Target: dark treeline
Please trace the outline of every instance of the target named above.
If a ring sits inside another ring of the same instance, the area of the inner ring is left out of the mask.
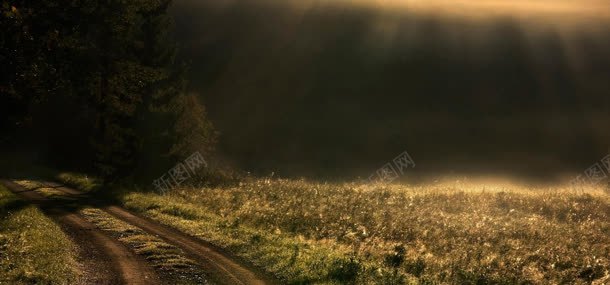
[[[610,116],[610,27],[607,20],[593,17],[580,21],[568,19],[520,19],[508,15],[475,19],[416,13],[403,9],[380,9],[354,5],[347,1],[291,1],[179,0],[172,4],[168,0],[108,1],[79,0],[70,2],[2,0],[0,55],[2,65],[0,82],[1,144],[6,148],[26,150],[49,162],[57,162],[64,166],[96,171],[109,178],[156,175],[194,151],[208,152],[213,147],[216,135],[200,101],[204,102],[213,124],[221,133],[219,148],[226,159],[243,168],[263,174],[279,170],[281,175],[308,175],[322,177],[367,175],[406,149],[419,164],[415,171],[516,171],[532,173],[581,170],[608,154],[610,137],[607,127]]]
[[[405,9],[380,9],[354,6],[347,1],[290,1],[197,1],[181,0],[173,7],[181,50],[180,57],[191,61],[190,80],[203,97],[213,122],[222,132],[219,148],[238,164],[263,173],[279,170],[280,174],[334,177],[338,175],[367,175],[402,151],[408,150],[419,165],[414,171],[477,171],[480,167],[492,171],[513,171],[530,173],[582,170],[606,155],[610,141],[607,124],[610,120],[610,29],[607,20],[592,17],[579,21],[564,17],[520,19],[509,15],[476,19],[413,13]]]
[[[167,11],[171,1],[163,0],[119,1],[115,0],[100,1],[84,0],[61,2],[47,0],[33,1],[1,0],[0,23],[2,33],[0,37],[0,129],[2,146],[11,151],[30,152],[47,163],[93,171],[110,180],[136,174],[141,177],[162,173],[173,161],[181,159],[195,150],[205,152],[211,149],[216,134],[205,117],[205,110],[194,95],[186,93],[183,65],[175,60],[175,46],[171,39],[172,20]]]

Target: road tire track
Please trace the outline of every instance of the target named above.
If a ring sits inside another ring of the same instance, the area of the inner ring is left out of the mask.
[[[216,284],[262,285],[273,283],[261,277],[249,268],[241,264],[229,257],[224,253],[220,252],[199,240],[176,230],[137,216],[117,206],[107,206],[102,208],[103,210],[117,218],[140,228],[150,234],[156,235],[170,244],[180,248],[191,258],[198,261],[203,267],[207,276]]]
[[[79,247],[79,260],[83,266],[84,276],[80,283],[85,284],[110,284],[149,285],[161,284],[158,277],[142,258],[137,256],[120,242],[106,234],[68,207],[59,202],[50,200],[34,191],[30,191],[14,182],[6,180],[0,180],[3,185],[23,199],[39,206],[42,211],[56,221],[66,233]]]
[[[103,201],[88,200],[98,204],[96,206],[114,217],[141,229],[150,234],[157,236],[167,242],[183,250],[189,258],[197,261],[202,267],[206,275],[212,283],[223,285],[256,285],[279,284],[279,281],[267,276],[252,266],[247,265],[216,246],[172,228],[146,218],[141,217],[121,207],[114,205],[104,205]],[[64,186],[60,184],[51,182],[45,182],[45,184],[68,195],[76,197],[86,197],[86,194],[72,188]]]

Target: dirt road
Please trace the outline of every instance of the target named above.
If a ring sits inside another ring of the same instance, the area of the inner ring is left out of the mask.
[[[86,268],[95,268],[90,272],[86,272],[88,284],[159,284],[159,279],[152,268],[148,264],[118,241],[104,233],[88,222],[75,211],[71,211],[66,201],[58,200],[50,200],[32,190],[28,190],[11,181],[1,179],[0,182],[25,199],[37,204],[47,213],[56,220],[82,249],[82,262]],[[162,239],[166,242],[183,250],[188,257],[194,260],[200,265],[210,283],[225,285],[253,285],[280,284],[277,280],[267,276],[222,250],[203,241],[130,212],[119,206],[108,204],[103,201],[89,198],[86,194],[57,183],[47,182],[38,182],[78,200],[72,202],[80,205],[87,204],[100,209],[117,218]]]
[[[46,214],[53,218],[79,247],[79,260],[83,267],[84,275],[81,284],[162,284],[152,268],[143,260],[118,241],[110,237],[69,208],[57,201],[53,201],[34,191],[25,188],[11,181],[1,179],[0,182],[23,199],[38,205]]]

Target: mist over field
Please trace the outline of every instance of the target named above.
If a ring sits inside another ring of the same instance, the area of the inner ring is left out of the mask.
[[[194,92],[200,94],[213,122],[221,132],[219,149],[228,160],[247,169],[264,173],[277,171],[282,175],[329,177],[364,177],[406,149],[418,163],[412,173],[491,172],[526,174],[543,177],[566,171],[581,171],[608,154],[610,143],[608,124],[610,117],[610,6],[602,1],[269,1],[205,1],[177,0],[172,7],[180,51],[178,57],[191,63],[188,75]]]

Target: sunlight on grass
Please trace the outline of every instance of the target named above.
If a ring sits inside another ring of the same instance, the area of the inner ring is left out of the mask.
[[[43,187],[45,186],[41,183],[36,181],[28,180],[16,180],[13,182],[29,190],[32,190]]]
[[[303,180],[252,180],[235,187],[196,189],[179,189],[168,195],[132,193],[122,198],[126,207],[232,251],[291,284],[306,283],[326,284],[354,282],[360,284],[425,284],[437,282],[455,284],[498,283],[506,284],[523,283],[539,284],[558,283],[581,284],[602,284],[610,280],[610,198],[603,188],[593,188],[585,193],[562,186],[528,187],[513,184],[499,185],[482,184],[466,181],[448,181],[418,186],[347,183],[335,184],[310,182]]]
[[[99,190],[102,184],[99,178],[93,177],[88,176],[90,175],[71,172],[62,172],[56,175],[56,179],[68,186],[70,186],[80,190],[84,192],[89,192]]]

